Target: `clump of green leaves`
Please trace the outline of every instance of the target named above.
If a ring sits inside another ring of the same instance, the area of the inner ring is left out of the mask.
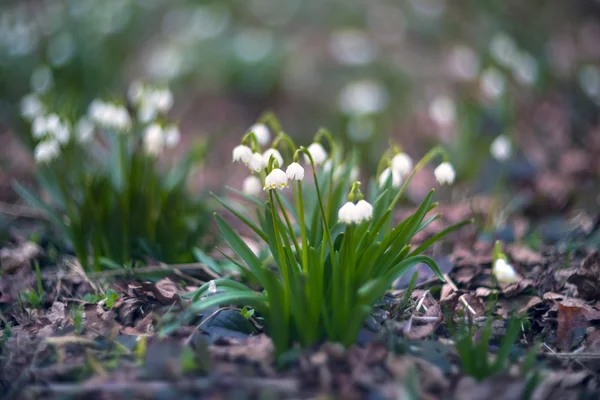
[[[397,187],[390,174],[377,185],[369,202],[364,199],[359,182],[349,182],[344,174],[335,178],[336,165],[324,168],[326,160],[338,161],[342,157],[325,153],[321,140],[328,140],[331,153],[336,151],[337,145],[326,131],[319,131],[312,146],[298,148],[279,128],[277,124],[271,124],[278,135],[273,142],[275,146],[284,144],[291,162],[284,174],[276,157],[271,155],[268,164],[259,171],[267,193],[266,201],[242,194],[253,205],[257,223],[246,217],[252,213],[238,210],[223,200],[218,200],[245,224],[269,248],[269,256],[261,260],[223,217],[216,215],[217,224],[224,238],[241,261],[233,260],[247,269],[251,279],[265,289],[259,293],[241,283],[227,279],[215,279],[217,293],[210,293],[210,284],[203,285],[195,294],[189,312],[194,313],[218,305],[233,304],[251,307],[264,319],[265,328],[273,339],[278,354],[282,353],[297,342],[305,347],[326,339],[348,345],[354,342],[374,303],[383,296],[393,281],[419,263],[425,263],[442,279],[442,275],[433,259],[421,254],[432,244],[448,233],[470,221],[465,221],[441,232],[414,249],[410,243],[415,234],[426,228],[439,215],[427,216],[434,208],[433,191],[428,194],[411,216],[396,224],[393,220],[393,211],[414,174],[435,157],[443,153],[440,148],[432,150],[405,177],[403,187]],[[253,133],[249,131],[236,151],[241,162],[249,153],[260,154],[260,148]],[[304,170],[298,162],[301,155],[306,157],[306,164],[312,171],[312,182],[303,182]],[[277,191],[288,186],[292,185],[293,201],[289,200]],[[336,178],[346,193],[337,196]],[[312,201],[317,205],[313,209],[304,206]],[[354,166],[347,160],[347,172]],[[314,191],[314,199],[306,198]],[[304,185],[314,190],[305,191]]]
[[[191,250],[199,244],[207,231],[208,223],[206,202],[188,192],[186,183],[191,167],[203,157],[199,152],[192,152],[166,170],[160,167],[158,157],[163,150],[177,144],[179,137],[177,127],[165,119],[172,100],[167,89],[151,89],[146,86],[138,86],[133,106],[137,108],[137,117],[126,107],[116,102],[95,101],[90,105],[88,115],[76,121],[55,113],[38,115],[32,122],[33,150],[37,164],[36,179],[43,192],[48,195],[46,200],[17,183],[14,189],[30,204],[44,211],[52,222],[69,241],[84,269],[102,270],[106,264],[101,261],[106,258],[119,266],[150,258],[169,263],[189,262],[195,260]]]
[[[41,309],[44,301],[44,291],[43,287],[39,262],[35,260],[34,264],[36,276],[36,282],[37,288],[22,292],[18,294],[21,305],[23,308],[25,302],[35,309]]]

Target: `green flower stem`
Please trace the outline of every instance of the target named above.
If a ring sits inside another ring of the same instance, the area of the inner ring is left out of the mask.
[[[296,195],[298,211],[300,226],[301,230],[302,244],[302,265],[304,273],[308,275],[308,242],[306,230],[304,210],[303,200],[302,185],[300,179],[297,182],[297,191]]]
[[[261,116],[258,121],[265,124],[270,126],[275,133],[283,132],[280,122],[276,116],[272,111],[265,111]]]
[[[282,131],[280,131],[275,139],[272,144],[272,148],[277,148],[280,142],[284,142],[289,145],[293,155],[294,154],[296,153],[296,147],[294,143],[289,136]]]
[[[444,148],[437,146],[432,149],[427,153],[423,157],[415,166],[409,175],[392,201],[387,209],[390,213],[400,199],[407,187],[410,182],[417,173],[428,163],[437,156],[441,155],[445,157],[446,154]]]
[[[278,230],[278,223],[275,208],[275,204],[274,200],[273,191],[269,189],[270,204],[274,233],[276,244],[278,251],[279,258],[278,262],[281,267],[281,272],[283,280],[284,286],[284,302],[283,307],[286,311],[288,309],[290,292],[290,279],[289,272],[283,248]],[[282,323],[288,323],[286,321]]]
[[[298,254],[300,254],[300,250],[298,242],[291,223],[287,214],[287,212],[284,206],[278,193],[274,190],[271,191],[275,191],[275,196],[279,205],[281,209],[289,231],[289,234],[295,247],[297,255]]]

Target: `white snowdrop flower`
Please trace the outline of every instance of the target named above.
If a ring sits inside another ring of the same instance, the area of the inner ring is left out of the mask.
[[[131,127],[131,119],[128,112],[126,108],[122,106],[119,106],[114,109],[114,112],[112,124],[115,129],[122,132],[128,131]]]
[[[164,140],[165,144],[168,148],[172,148],[176,147],[179,143],[181,138],[181,134],[179,128],[175,125],[168,125],[168,126],[164,128]]]
[[[140,122],[144,123],[148,123],[154,120],[157,115],[157,111],[156,107],[152,104],[143,101],[137,111],[137,118]]]
[[[75,127],[76,137],[79,143],[85,144],[90,142],[93,138],[94,131],[95,127],[93,123],[87,118],[83,117],[77,122]]]
[[[138,81],[133,81],[129,86],[127,93],[127,97],[132,103],[137,104],[141,102],[144,92],[144,86],[142,82]]]
[[[457,78],[464,81],[470,81],[476,78],[480,69],[480,61],[476,52],[469,47],[460,44],[453,49],[450,55],[449,65],[451,73]]]
[[[237,145],[233,150],[233,162],[240,162],[246,165],[249,163],[252,158],[253,154],[251,149],[247,146],[243,145]]]
[[[57,114],[53,113],[52,113],[46,116],[46,128],[49,133],[54,134],[55,131],[60,127],[61,123],[60,119]]]
[[[396,170],[394,169],[386,168],[380,175],[378,180],[379,184],[380,187],[384,186],[389,178],[391,173],[392,179],[392,187],[394,188],[398,188],[401,186],[402,182],[402,177],[400,173]]]
[[[44,164],[52,161],[57,158],[60,154],[60,145],[58,141],[54,139],[50,139],[38,143],[34,150],[34,158],[37,164]]]
[[[487,68],[482,74],[480,78],[480,87],[483,94],[488,98],[493,99],[497,98],[503,94],[505,90],[505,80],[504,76],[501,71],[495,68]]]
[[[360,200],[356,205],[355,210],[357,211],[360,221],[358,222],[366,221],[371,219],[373,214],[373,206],[368,202],[364,200]]]
[[[216,293],[217,291],[216,281],[212,280],[209,283],[208,292],[212,294]]]
[[[382,85],[375,81],[371,80],[363,80],[350,83],[340,91],[338,102],[340,110],[345,113],[351,115],[361,115],[378,113],[386,107],[388,102],[388,94]]]
[[[502,258],[498,258],[494,263],[492,270],[492,272],[496,278],[499,282],[505,284],[509,284],[517,282],[520,278],[513,267]]]
[[[242,187],[242,191],[246,194],[256,196],[261,193],[262,188],[262,184],[260,178],[254,175],[250,175],[243,180]]]
[[[32,127],[32,134],[33,138],[37,139],[41,139],[47,132],[48,131],[47,126],[47,121],[45,116],[41,115],[37,117],[33,120]]]
[[[21,114],[23,117],[29,120],[32,120],[45,113],[45,107],[37,95],[33,94],[28,94],[22,98],[20,106]]]
[[[247,165],[251,171],[258,173],[259,172],[265,167],[264,160],[262,154],[255,152],[256,153],[252,153]]]
[[[279,167],[283,167],[283,158],[278,150],[273,148],[268,148],[263,154],[263,161],[265,166],[268,166],[272,155],[272,157],[274,157],[277,162]]]
[[[445,127],[451,126],[455,122],[456,114],[456,110],[455,103],[449,96],[441,95],[434,98],[429,107],[429,116],[438,126]]]
[[[366,65],[373,61],[377,55],[377,47],[363,31],[355,29],[346,29],[332,33],[329,43],[330,52],[339,64],[352,65]]]
[[[59,143],[64,145],[65,144],[69,142],[70,136],[70,129],[68,125],[64,123],[60,123],[59,126],[54,129],[52,133],[54,137]]]
[[[506,67],[509,67],[517,56],[518,50],[517,46],[513,38],[505,33],[502,32],[495,34],[490,43],[490,53],[495,60],[500,64]]]
[[[265,179],[265,184],[262,190],[267,190],[267,189],[271,190],[277,188],[282,189],[287,186],[288,186],[288,182],[286,173],[282,169],[276,168],[269,173]]]
[[[517,81],[518,81],[522,84],[530,86],[534,84],[537,80],[538,74],[538,67],[536,59],[528,53],[519,53],[513,63],[513,67],[512,71]]]
[[[163,89],[155,91],[155,96],[154,100],[157,110],[163,113],[167,113],[173,107],[174,100],[172,92],[168,89]]]
[[[357,206],[353,202],[347,201],[338,211],[338,221],[346,224],[350,224],[355,223],[360,221],[360,213],[358,209],[357,211]]]
[[[313,160],[315,165],[319,165],[324,163],[327,160],[328,156],[327,152],[321,144],[317,142],[313,142],[308,146],[307,150],[310,154]],[[304,155],[305,161],[306,163],[310,163],[310,158],[306,155]]]
[[[454,169],[452,165],[448,162],[443,162],[435,168],[434,173],[436,180],[441,184],[451,184],[454,182],[456,174]]]
[[[295,162],[293,162],[287,167],[286,171],[286,175],[289,180],[302,180],[304,177],[304,169],[299,163]]]
[[[512,144],[509,138],[504,135],[500,135],[495,138],[491,144],[490,149],[491,154],[496,160],[501,161],[506,161],[511,157],[512,153]]]
[[[397,171],[401,176],[405,176],[409,174],[413,167],[413,161],[411,157],[406,153],[402,152],[402,153],[397,154],[392,158],[391,165],[392,170]]]
[[[147,154],[154,156],[158,156],[162,152],[164,143],[163,131],[160,125],[156,124],[152,124],[146,128],[144,132],[143,141],[144,148]]]
[[[255,124],[250,127],[250,131],[253,132],[259,145],[264,146],[269,142],[270,138],[270,132],[268,128],[265,124],[260,123],[256,123],[258,124]]]
[[[99,124],[105,124],[105,117],[107,108],[105,103],[100,100],[96,99],[91,102],[88,108],[88,115],[91,120]]]

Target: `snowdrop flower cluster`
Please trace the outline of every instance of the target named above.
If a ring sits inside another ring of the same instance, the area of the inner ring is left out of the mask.
[[[49,138],[54,139],[63,145],[69,142],[70,136],[70,127],[68,123],[60,118],[56,113],[52,113],[46,116],[42,115],[35,118],[32,124],[32,134],[35,139]]]
[[[105,128],[113,129],[118,132],[126,132],[130,130],[132,123],[128,110],[123,106],[96,99],[90,105],[88,111],[88,115],[91,121]]]
[[[448,162],[444,162],[434,169],[434,175],[437,181],[441,184],[451,184],[454,182],[456,174],[454,169],[452,165]]]
[[[317,142],[312,142],[307,148],[307,150],[310,154],[313,160],[315,165],[319,165],[324,163],[327,160],[328,156],[327,152],[321,144]],[[308,156],[304,154],[305,162],[310,165],[310,160]]]
[[[130,86],[128,92],[128,98],[137,108],[137,117],[140,122],[145,123],[151,122],[160,114],[165,115],[171,110],[174,100],[172,92],[167,88],[161,88],[145,85],[141,82],[135,81]]]
[[[348,224],[357,224],[371,219],[373,214],[373,208],[371,204],[364,200],[361,200],[356,203],[349,201],[342,206],[338,211],[338,220],[343,223]]]
[[[499,135],[501,136],[496,137],[492,143],[491,142],[490,151],[493,157],[497,160],[501,162],[508,160],[512,154],[512,144],[509,138],[504,135]]]
[[[517,282],[520,278],[513,267],[503,258],[498,258],[494,263],[492,270],[492,272],[496,278],[499,282],[505,284],[509,284]]]
[[[37,117],[44,115],[46,111],[45,105],[42,102],[37,95],[32,93],[27,95],[22,98],[20,106],[21,114],[24,118],[30,121],[34,120]]]

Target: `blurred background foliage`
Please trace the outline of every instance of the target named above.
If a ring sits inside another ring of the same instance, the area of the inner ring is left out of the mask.
[[[576,0],[566,2],[450,0],[369,1],[233,0],[204,1],[182,0],[44,0],[36,1],[2,1],[0,21],[0,112],[5,130],[28,131],[19,118],[19,100],[28,92],[36,92],[57,107],[81,114],[95,97],[125,93],[130,82],[138,79],[172,86],[177,100],[174,112],[188,141],[201,136],[214,144],[208,163],[219,165],[235,140],[266,109],[273,109],[293,137],[309,139],[319,126],[327,126],[345,143],[359,145],[371,173],[376,168],[377,158],[392,139],[414,154],[421,154],[438,142],[448,147],[460,178],[468,181],[473,191],[491,190],[501,171],[517,178],[555,167],[556,154],[571,146],[589,147],[597,125],[600,100],[600,1]],[[508,173],[489,157],[489,144],[500,134],[508,136],[517,151]],[[207,183],[222,183],[222,178],[205,177]],[[240,177],[230,174],[224,180],[240,181]]]

